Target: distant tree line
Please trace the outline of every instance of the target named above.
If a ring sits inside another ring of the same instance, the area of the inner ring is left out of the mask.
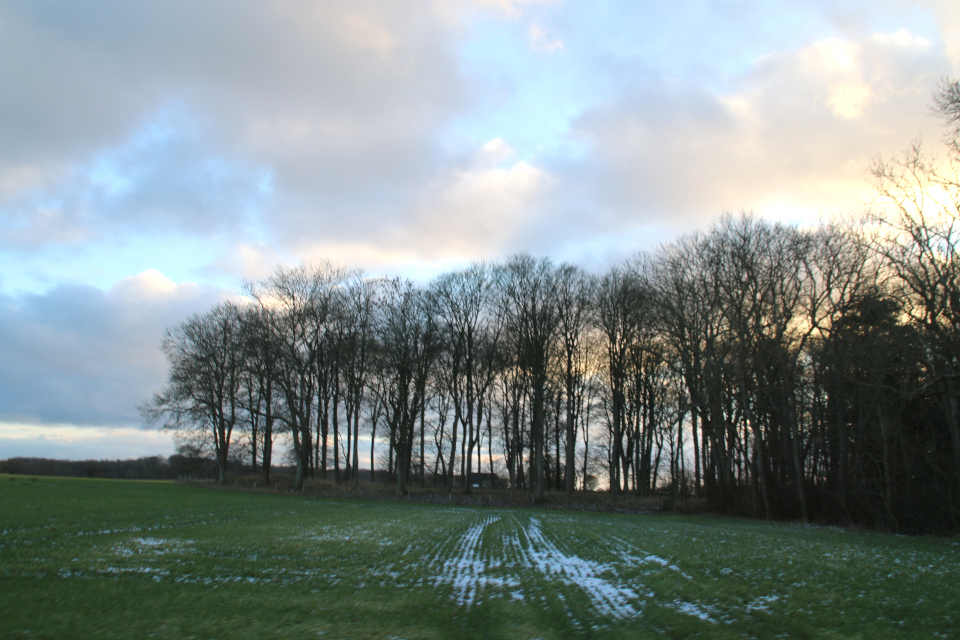
[[[214,478],[218,476],[217,464],[210,457],[190,446],[181,446],[180,452],[168,457],[152,456],[133,459],[70,460],[26,457],[17,457],[0,460],[0,474],[147,480],[170,480],[182,478]],[[232,456],[227,468],[233,479],[255,473],[240,456]],[[273,465],[273,471],[292,476],[293,467]]]
[[[499,472],[511,490],[543,492],[591,489],[600,475],[613,496],[624,493],[704,496],[719,511],[758,517],[879,526],[912,531],[956,531],[960,521],[960,84],[945,80],[936,93],[936,110],[949,124],[947,159],[930,158],[918,144],[898,158],[876,161],[870,174],[879,199],[873,209],[859,218],[802,228],[769,222],[746,213],[722,215],[708,231],[687,235],[599,274],[526,254],[445,273],[426,284],[376,278],[327,264],[278,270],[270,279],[246,285],[242,302],[225,302],[168,330],[161,346],[170,364],[169,383],[141,408],[146,419],[178,430],[216,461],[220,479],[236,450],[268,480],[278,436],[288,441],[296,467],[295,488],[312,476],[357,483],[362,435],[380,475],[402,491],[412,483],[452,487],[457,477],[468,492],[474,471]],[[376,457],[375,442],[386,445],[386,456]]]
[[[85,477],[95,478],[163,480],[176,478],[180,472],[179,467],[183,462],[178,455],[168,459],[158,455],[136,459],[120,460],[85,460],[79,461],[22,457],[0,460],[0,473],[23,475]]]

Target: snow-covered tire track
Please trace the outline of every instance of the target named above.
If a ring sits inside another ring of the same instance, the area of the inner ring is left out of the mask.
[[[460,539],[457,545],[457,554],[444,562],[441,569],[441,573],[436,579],[437,584],[452,584],[455,597],[459,605],[468,607],[476,602],[479,592],[486,586],[503,586],[508,583],[502,579],[489,575],[489,570],[499,567],[500,563],[489,556],[485,559],[481,553],[481,540],[486,527],[498,521],[500,516],[495,515],[484,518],[472,525]]]
[[[616,544],[610,547],[610,552],[619,557],[620,561],[629,566],[641,566],[647,564],[653,564],[678,573],[688,580],[693,578],[669,560],[643,550],[630,542],[618,536],[611,536],[609,542]]]
[[[577,587],[585,592],[595,607],[601,614],[616,618],[635,617],[639,613],[630,602],[639,599],[638,593],[628,587],[619,585],[604,576],[615,573],[612,566],[586,560],[575,555],[566,554],[544,535],[540,527],[540,521],[536,518],[530,518],[529,525],[523,529],[527,544],[524,548],[517,539],[516,543],[521,551],[521,559],[526,568],[534,569],[546,576],[558,578],[566,584]]]

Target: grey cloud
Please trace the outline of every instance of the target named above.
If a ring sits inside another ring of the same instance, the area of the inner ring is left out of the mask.
[[[40,189],[28,190],[0,203],[0,215],[8,222],[0,233],[0,242],[9,246],[27,248],[50,243],[75,244],[103,231],[178,229],[194,233],[238,232],[270,204],[270,173],[266,168],[246,165],[231,158],[218,157],[205,147],[202,126],[182,105],[172,104],[165,107],[133,131],[121,145],[105,150],[87,162],[73,167],[59,180]]]
[[[40,176],[39,190],[45,194],[73,178],[76,158],[95,159],[103,150],[118,147],[135,126],[171,100],[179,101],[210,124],[195,145],[169,149],[168,161],[193,169],[212,158],[240,158],[256,171],[270,169],[276,189],[285,195],[270,212],[269,221],[287,240],[322,231],[328,234],[368,226],[394,214],[390,204],[401,200],[440,165],[442,158],[434,135],[466,98],[454,51],[456,32],[431,5],[362,0],[314,3],[234,1],[104,2],[93,5],[41,0],[34,2],[8,2],[0,7],[0,106],[0,181],[8,194],[18,175]],[[195,200],[177,198],[183,191],[236,192],[236,181],[219,182],[200,166],[195,179],[203,185],[180,184],[161,166],[140,185],[140,210],[176,226],[192,215]],[[98,207],[98,222],[111,222],[132,210],[125,207]],[[117,158],[132,163],[119,168],[134,174],[143,169],[142,158]],[[29,217],[41,209],[22,205],[20,215]],[[250,175],[237,175],[249,194]]]
[[[159,349],[160,339],[165,328],[181,321],[190,314],[208,308],[222,293],[188,285],[158,290],[148,274],[129,279],[107,293],[90,286],[61,286],[44,294],[0,298],[0,422],[64,423],[99,425],[138,423],[137,407],[165,382],[166,364]]]

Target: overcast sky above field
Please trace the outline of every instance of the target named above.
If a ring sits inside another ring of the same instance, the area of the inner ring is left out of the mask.
[[[960,75],[960,4],[956,0],[678,1],[669,3],[628,0],[326,0],[322,2],[219,0],[0,1],[0,456],[125,457],[174,452],[168,435],[140,431],[136,406],[164,383],[165,363],[158,349],[162,329],[236,291],[242,280],[265,277],[279,264],[328,259],[377,273],[421,278],[466,261],[528,251],[597,268],[699,227],[724,210],[752,209],[767,217],[801,223],[860,208],[870,197],[865,171],[875,154],[896,154],[918,136],[937,141],[940,125],[929,113],[932,91],[941,77]]]

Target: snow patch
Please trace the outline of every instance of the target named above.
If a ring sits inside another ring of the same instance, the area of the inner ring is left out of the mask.
[[[683,614],[692,616],[708,622],[716,624],[718,622],[710,616],[704,609],[693,603],[677,600],[675,600],[666,606],[673,609]]]
[[[117,545],[114,549],[116,554],[122,557],[130,557],[136,555],[153,555],[157,556],[169,553],[182,553],[189,550],[189,547],[193,545],[195,541],[189,540],[165,539],[150,537],[141,537],[129,541],[127,545]]]
[[[772,612],[768,605],[780,599],[778,595],[772,595],[770,596],[762,596],[757,598],[747,605],[745,609],[748,612],[758,611],[768,613]]]
[[[638,548],[627,541],[621,538],[613,536],[612,541],[617,543],[620,548],[610,549],[622,562],[630,566],[641,566],[645,564],[655,564],[678,573],[688,580],[692,580],[692,577],[675,564],[671,564],[669,560],[657,555],[649,553]],[[639,552],[640,555],[635,555],[631,552]],[[629,550],[623,552],[621,548]]]
[[[539,518],[531,518],[529,525],[523,530],[528,542],[524,559],[528,568],[534,569],[545,575],[558,577],[565,583],[582,589],[591,600],[594,606],[600,613],[616,618],[635,617],[639,613],[629,602],[639,598],[638,594],[628,587],[619,586],[604,576],[615,573],[612,566],[586,560],[574,555],[567,555],[542,534]]]
[[[457,555],[444,562],[441,575],[435,579],[435,584],[452,584],[457,604],[468,607],[475,603],[479,592],[489,586],[502,588],[519,586],[519,581],[512,578],[503,578],[487,575],[488,570],[500,567],[500,562],[487,562],[480,556],[480,543],[484,529],[499,520],[499,515],[487,517],[470,527],[457,544]]]

